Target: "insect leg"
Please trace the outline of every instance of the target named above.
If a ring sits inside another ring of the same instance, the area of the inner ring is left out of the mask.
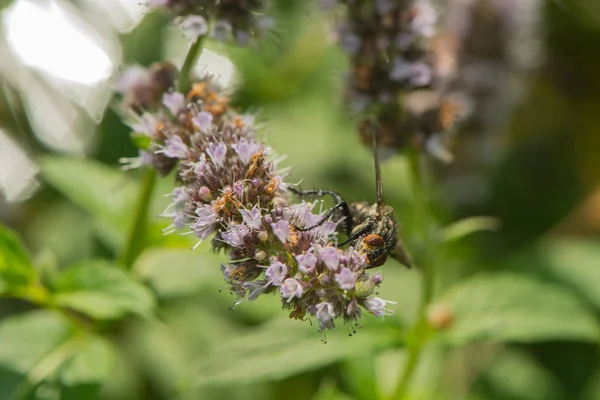
[[[350,236],[353,228],[354,227],[353,220],[348,204],[339,194],[333,191],[320,189],[302,190],[291,187],[288,189],[299,197],[310,196],[319,196],[330,195],[336,203],[336,205],[330,209],[318,223],[311,227],[307,228],[296,228],[302,231],[307,231],[323,224],[336,210],[341,209],[344,218],[347,236]]]
[[[355,233],[353,234],[348,235],[348,236],[347,240],[340,244],[338,246],[342,246],[347,244],[357,239],[364,234],[368,232],[373,228],[373,224],[368,224]]]

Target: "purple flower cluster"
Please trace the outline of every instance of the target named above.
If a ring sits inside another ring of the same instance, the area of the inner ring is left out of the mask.
[[[173,86],[177,76],[177,69],[173,64],[166,62],[160,62],[152,65],[147,69],[140,66],[135,66],[131,67],[124,72],[116,83],[115,91],[124,96],[122,108],[139,113],[149,109],[153,109],[160,105],[163,93]]]
[[[162,215],[174,220],[168,231],[184,231],[197,237],[198,243],[211,237],[213,248],[225,250],[230,260],[222,269],[226,281],[241,301],[254,299],[262,293],[279,292],[284,308],[291,309],[290,317],[302,319],[310,315],[317,317],[321,330],[334,327],[334,320],[340,318],[349,323],[359,319],[362,309],[377,316],[392,314],[385,306],[388,302],[371,296],[383,279],[378,272],[369,277],[366,257],[354,248],[343,249],[336,247],[336,223],[328,221],[306,231],[299,229],[315,226],[321,219],[321,214],[312,212],[314,203],[290,204],[284,176],[278,171],[273,151],[257,138],[251,116],[238,114],[229,107],[229,98],[208,81],[195,82],[188,94],[165,90],[162,96],[162,105],[138,115],[131,128],[148,139],[150,144],[143,150],[137,164],[147,164],[166,174],[165,165],[177,169],[178,186],[173,191],[172,202]]]
[[[164,8],[176,16],[175,23],[181,27],[193,41],[210,33],[213,38],[222,41],[233,39],[240,44],[248,44],[253,38],[272,26],[272,20],[264,15],[265,0],[145,0],[150,7]]]
[[[339,46],[351,58],[351,72],[347,80],[345,100],[349,109],[360,116],[359,129],[365,143],[369,145],[375,132],[382,147],[390,149],[400,149],[406,146],[428,147],[429,138],[445,131],[449,126],[442,126],[441,115],[445,112],[439,98],[435,98],[434,113],[422,114],[423,101],[419,98],[418,113],[404,103],[408,93],[434,91],[441,85],[433,49],[434,37],[437,33],[438,13],[429,0],[328,0],[322,2],[325,9],[330,10],[339,4],[345,7],[344,16],[338,20],[335,30]]]
[[[399,91],[427,87],[432,84],[434,77],[426,41],[435,33],[436,13],[428,0],[407,0],[403,1],[383,0],[360,1],[340,0],[346,7],[345,18],[341,19],[336,28],[337,37],[341,48],[352,58],[352,73],[348,85],[350,101],[357,111],[370,111],[381,103],[394,102]]]

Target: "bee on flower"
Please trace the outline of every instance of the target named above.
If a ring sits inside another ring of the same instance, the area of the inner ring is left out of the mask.
[[[221,266],[225,281],[239,298],[236,304],[269,293],[278,293],[284,308],[290,310],[290,318],[301,319],[316,317],[321,330],[334,328],[334,321],[339,319],[349,324],[358,320],[364,312],[379,316],[391,314],[385,306],[390,303],[372,296],[384,278],[378,273],[370,275],[367,271],[369,264],[365,255],[353,247],[337,248],[337,222],[323,221],[321,213],[314,212],[315,203],[291,203],[284,171],[279,168],[274,152],[259,136],[251,116],[237,113],[229,104],[229,97],[209,79],[194,82],[189,93],[180,93],[171,89],[162,92],[162,102],[157,107],[140,114],[132,126],[137,135],[144,135],[150,143],[142,151],[142,163],[165,174],[175,168],[178,184],[172,192],[172,202],[162,215],[174,221],[166,231],[194,235],[198,244],[210,238],[213,248],[226,252],[230,261]],[[312,229],[301,229],[314,226],[319,221],[319,226]]]

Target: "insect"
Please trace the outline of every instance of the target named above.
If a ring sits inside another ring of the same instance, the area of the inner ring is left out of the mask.
[[[377,197],[377,203],[361,202],[348,203],[335,191],[318,189],[302,190],[290,186],[290,191],[299,196],[319,196],[330,195],[334,200],[336,204],[325,213],[320,221],[311,227],[294,227],[301,231],[307,231],[319,226],[329,219],[333,214],[339,211],[344,219],[341,226],[348,238],[340,246],[348,244],[352,246],[358,251],[366,256],[369,268],[382,266],[390,255],[408,268],[412,266],[411,258],[400,237],[399,226],[394,216],[393,207],[383,204],[382,182],[375,137],[373,135],[373,144]]]

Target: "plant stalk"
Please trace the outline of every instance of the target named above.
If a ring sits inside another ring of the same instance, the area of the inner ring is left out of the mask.
[[[415,231],[421,244],[418,255],[417,263],[421,268],[423,272],[421,287],[421,296],[416,323],[409,332],[407,342],[408,354],[399,383],[394,394],[393,399],[401,400],[405,398],[412,377],[418,365],[426,339],[428,327],[427,320],[427,310],[434,294],[435,271],[435,243],[432,236],[433,224],[431,213],[429,182],[426,161],[417,149],[409,155],[413,185],[415,212]]]
[[[135,216],[121,259],[122,264],[129,270],[144,247],[148,222],[148,213],[153,192],[156,185],[157,178],[157,174],[155,170],[148,168],[145,171],[137,203]],[[179,82],[179,91],[185,93],[188,89],[193,68],[199,60],[207,34],[198,38],[191,46],[180,71]]]
[[[148,221],[148,214],[153,191],[156,185],[157,175],[156,171],[150,168],[146,168],[144,174],[135,210],[135,215],[121,260],[122,264],[128,269],[131,268],[137,257],[144,248]]]
[[[191,46],[186,57],[183,65],[180,71],[179,82],[179,91],[185,94],[189,89],[189,84],[191,75],[194,67],[197,63],[202,52],[207,34],[199,37]]]

